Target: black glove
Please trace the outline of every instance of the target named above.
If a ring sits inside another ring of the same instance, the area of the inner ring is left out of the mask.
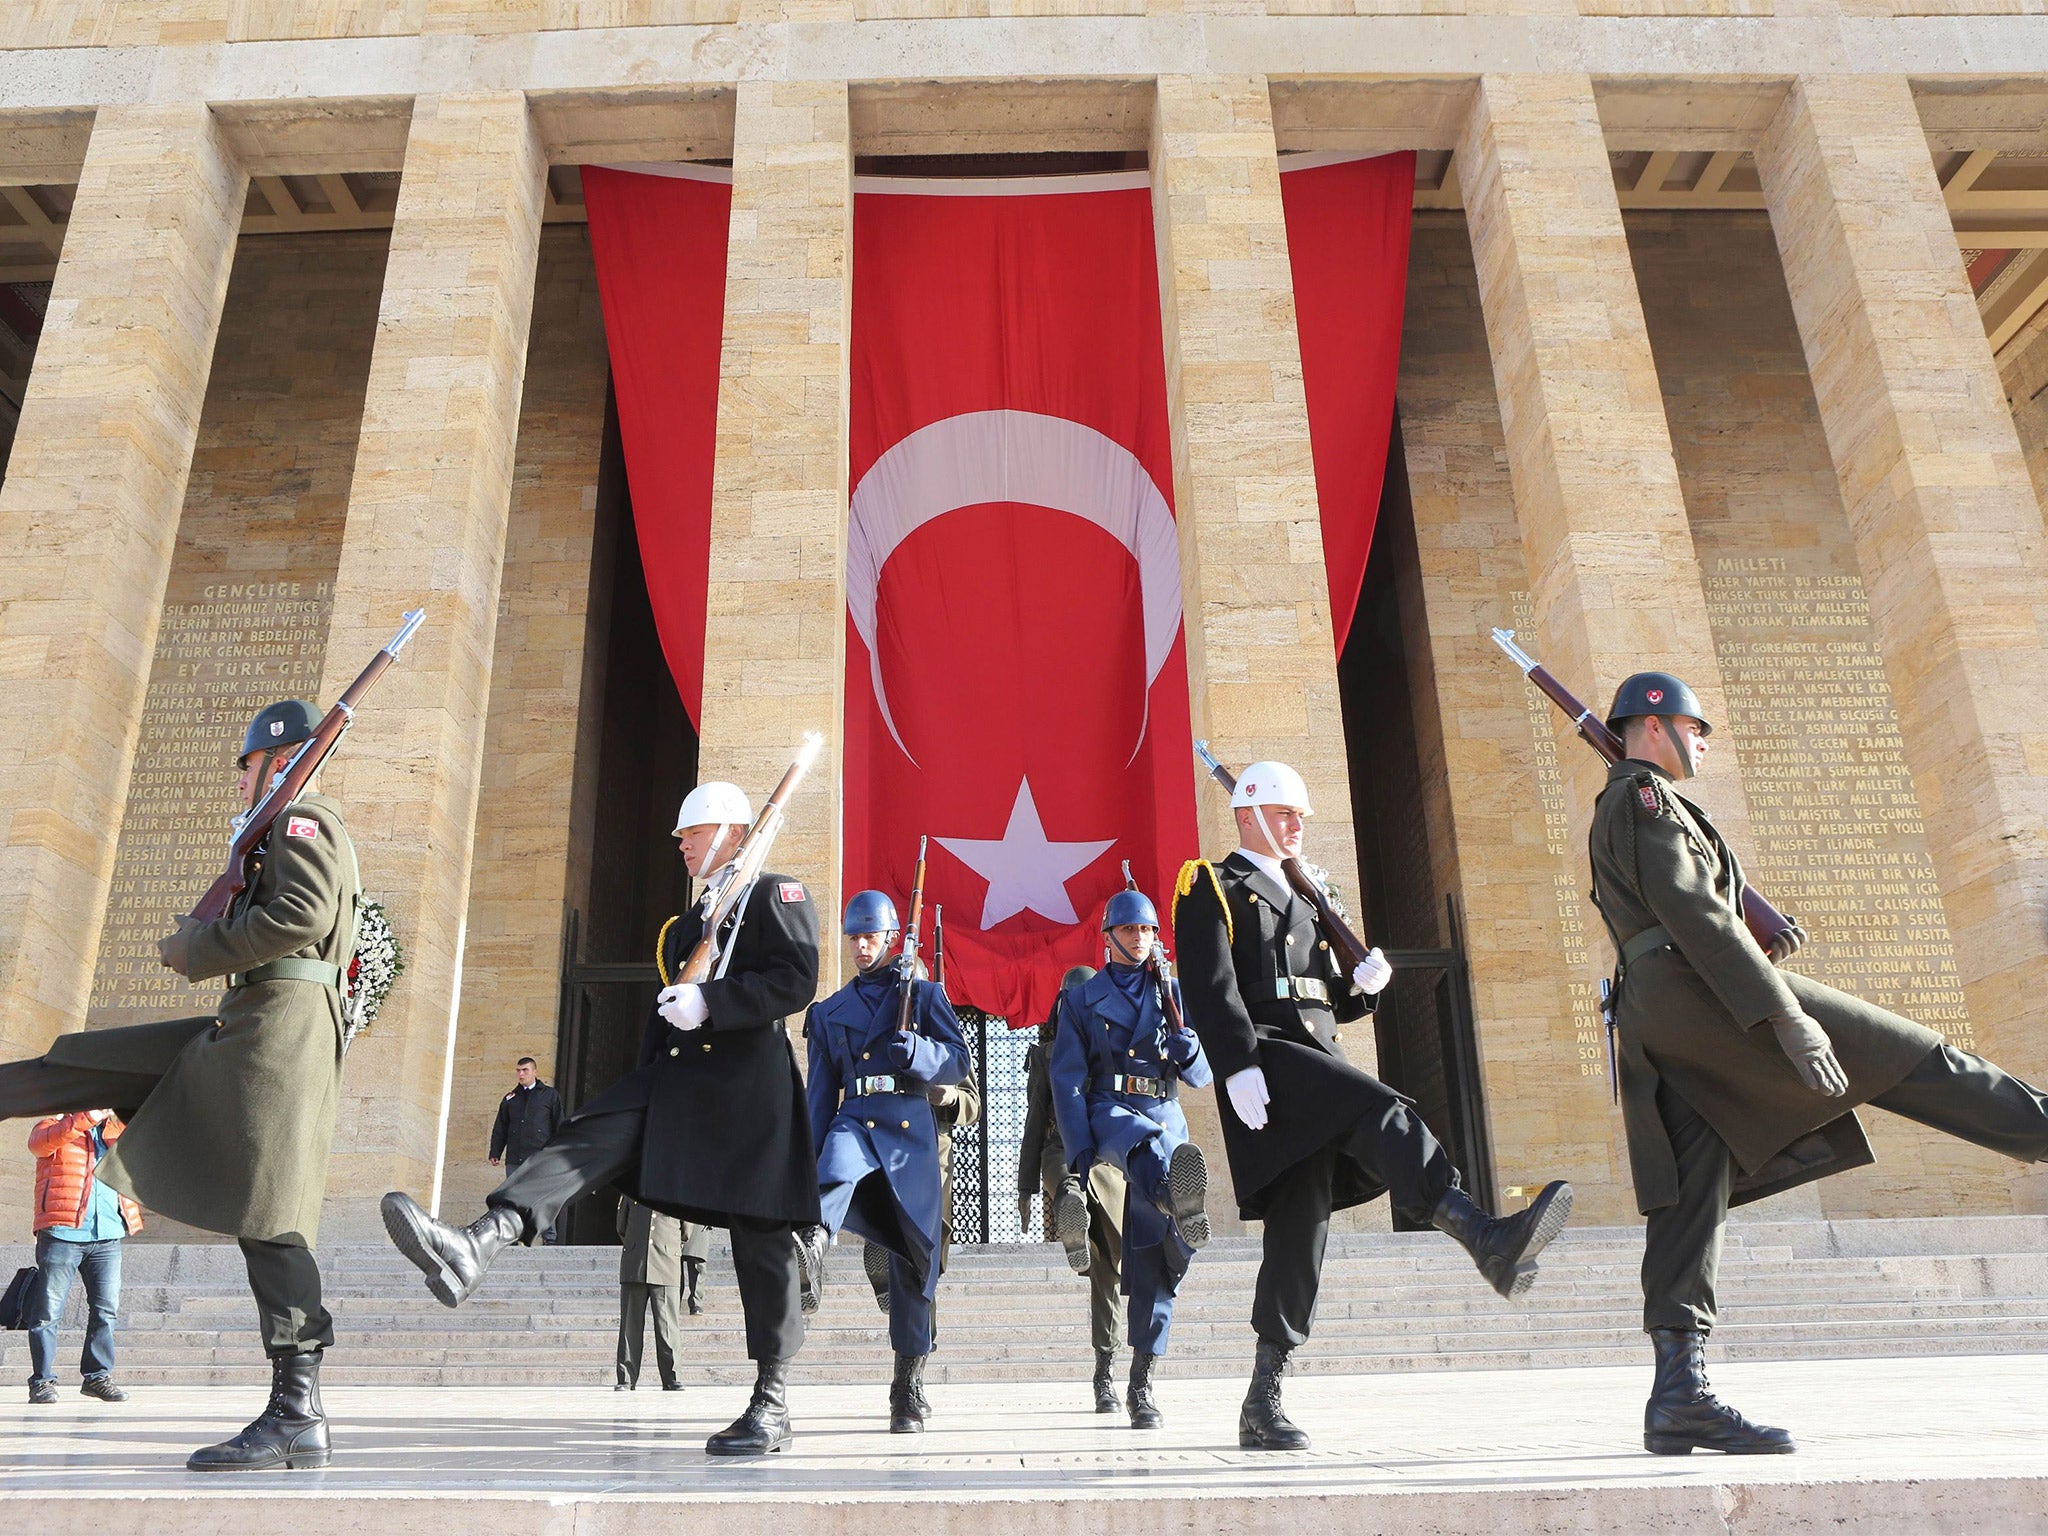
[[[1781,1047],[1808,1088],[1827,1097],[1842,1097],[1848,1090],[1847,1078],[1824,1032],[1815,1020],[1798,1009],[1772,1013],[1763,1021],[1772,1028]]]
[[[1794,921],[1790,926],[1773,937],[1769,946],[1768,955],[1774,964],[1782,964],[1801,949],[1807,937],[1806,931]]]

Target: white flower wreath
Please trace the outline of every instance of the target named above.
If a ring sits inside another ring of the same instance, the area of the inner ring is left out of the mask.
[[[357,1035],[369,1029],[394,982],[404,969],[405,959],[381,902],[365,896],[360,905],[356,946],[348,968],[342,1006],[344,1052]]]

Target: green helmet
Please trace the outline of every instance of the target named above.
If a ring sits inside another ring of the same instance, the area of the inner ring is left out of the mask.
[[[295,745],[311,739],[317,730],[318,718],[311,706],[301,700],[287,699],[267,706],[256,714],[247,728],[239,757],[244,762],[255,751]]]
[[[1671,674],[1660,672],[1641,672],[1626,678],[1618,688],[1607,718],[1609,728],[1618,731],[1627,720],[1641,716],[1688,717],[1699,721],[1704,735],[1711,735],[1713,727],[1704,714],[1696,696],[1686,683]]]

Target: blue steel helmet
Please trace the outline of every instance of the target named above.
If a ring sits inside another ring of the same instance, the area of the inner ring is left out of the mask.
[[[1626,720],[1642,716],[1687,717],[1700,721],[1703,735],[1710,735],[1713,729],[1693,691],[1679,678],[1663,672],[1641,672],[1626,678],[1618,688],[1607,719],[1610,729],[1619,731]]]
[[[297,699],[287,699],[267,706],[256,714],[247,727],[238,760],[245,763],[248,756],[259,750],[293,746],[312,739],[318,727],[319,718],[311,706]]]
[[[1106,905],[1101,925],[1105,932],[1115,927],[1127,925],[1144,925],[1159,928],[1159,919],[1155,907],[1149,898],[1138,890],[1123,890],[1113,895]]]
[[[892,899],[886,894],[877,890],[865,890],[855,894],[846,905],[841,932],[847,936],[871,933],[899,931],[902,926]]]

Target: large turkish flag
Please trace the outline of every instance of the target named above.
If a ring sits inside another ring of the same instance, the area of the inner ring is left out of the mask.
[[[845,889],[875,887],[906,899],[921,833],[932,837],[926,901],[945,905],[949,988],[957,998],[1024,1026],[1044,1018],[1066,966],[1100,963],[1099,915],[1125,861],[1163,912],[1175,872],[1197,846],[1180,579],[1150,194],[1140,174],[1007,182],[857,181],[855,205],[845,757]]]

